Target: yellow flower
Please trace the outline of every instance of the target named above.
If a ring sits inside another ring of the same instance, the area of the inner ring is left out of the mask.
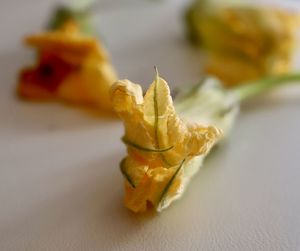
[[[25,42],[28,46],[35,48],[37,51],[37,60],[34,66],[29,67],[22,70],[20,76],[18,90],[20,96],[31,99],[58,99],[67,102],[97,106],[108,110],[111,106],[109,98],[109,89],[112,84],[117,79],[116,74],[101,43],[94,38],[80,33],[76,24],[72,22],[68,22],[58,30],[50,31],[26,37]]]
[[[193,158],[206,155],[214,144],[221,137],[221,131],[212,126],[205,127],[194,123],[190,123],[182,120],[177,116],[174,108],[169,88],[165,80],[157,76],[155,80],[151,85],[144,97],[140,86],[127,80],[121,80],[115,83],[111,89],[111,96],[113,107],[124,122],[125,132],[123,140],[127,147],[128,156],[121,163],[121,170],[126,179],[125,184],[125,206],[135,212],[141,212],[146,211],[149,207],[153,207],[158,211],[160,211],[181,195],[187,183],[185,176],[190,175],[191,172],[190,168]]]
[[[205,68],[206,72],[215,76],[222,80],[228,86],[239,84],[251,80],[255,80],[267,75],[279,75],[287,72],[291,69],[292,54],[296,39],[296,29],[299,22],[299,15],[281,9],[271,8],[229,5],[219,2],[214,4],[209,1],[201,1],[195,0],[194,4],[190,7],[187,13],[187,26],[190,36],[194,42],[206,50],[208,58]]]

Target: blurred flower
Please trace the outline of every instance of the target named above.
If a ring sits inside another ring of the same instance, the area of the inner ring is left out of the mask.
[[[227,85],[233,85],[242,83],[246,81],[257,79],[263,76],[275,75],[285,73],[290,70],[291,58],[295,41],[295,31],[300,17],[281,9],[262,7],[254,7],[243,5],[224,5],[219,1],[216,2],[196,0],[192,6],[188,10],[186,16],[186,21],[189,38],[196,44],[206,50],[208,59],[205,67],[205,71],[220,78]]]
[[[53,99],[58,99],[67,102],[96,106],[106,109],[111,109],[109,97],[109,89],[111,85],[117,78],[116,74],[110,62],[107,54],[101,43],[95,38],[81,33],[80,28],[77,23],[70,19],[66,19],[65,22],[60,23],[56,29],[38,34],[29,36],[25,38],[25,44],[37,50],[37,59],[35,65],[26,68],[21,71],[19,80],[18,93],[23,97],[36,100]]]

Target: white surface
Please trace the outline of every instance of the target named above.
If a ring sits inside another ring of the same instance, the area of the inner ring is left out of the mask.
[[[230,251],[251,250],[271,251],[276,250],[300,251],[300,171],[299,156],[300,134],[300,102],[299,87],[285,89],[283,94],[275,93],[264,99],[255,100],[244,108],[229,142],[217,151],[191,183],[184,197],[160,215],[148,218],[132,215],[122,207],[122,178],[117,165],[124,153],[124,148],[119,140],[123,130],[120,122],[97,117],[77,109],[57,104],[37,104],[20,102],[14,96],[17,69],[31,60],[31,53],[19,44],[21,36],[40,27],[51,5],[49,1],[30,0],[20,6],[19,0],[1,2],[0,15],[1,38],[0,43],[0,251],[31,250],[64,250],[226,250]],[[159,3],[153,1],[124,8],[109,8],[96,18],[101,34],[105,38],[115,64],[122,78],[126,77],[147,85],[153,77],[153,65],[157,65],[165,78],[173,85],[195,82],[199,77],[199,56],[186,44],[181,33],[179,13],[180,1],[170,1]]]

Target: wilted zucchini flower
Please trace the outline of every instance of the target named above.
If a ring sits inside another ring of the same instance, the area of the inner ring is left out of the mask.
[[[242,4],[231,4],[225,1],[196,0],[186,12],[186,24],[189,37],[195,44],[200,46],[206,51],[207,57],[207,61],[204,69],[206,73],[216,76],[223,81],[225,85],[230,86],[243,83],[247,81],[258,79],[264,76],[279,75],[290,71],[293,51],[296,40],[296,29],[299,23],[299,15],[274,7],[258,7]]]
[[[125,133],[122,139],[127,148],[127,156],[120,162],[120,168],[125,180],[125,206],[133,212],[144,212],[153,208],[159,212],[166,208],[175,200],[181,197],[193,175],[197,173],[205,157],[213,146],[221,140],[227,137],[235,122],[239,111],[240,102],[248,98],[269,90],[277,86],[294,81],[300,81],[300,73],[267,78],[229,90],[224,88],[222,84],[218,79],[212,77],[204,78],[198,85],[180,90],[173,103],[167,83],[158,75],[143,98],[141,86],[126,80],[117,81],[111,88],[111,96],[113,107],[124,123]]]
[[[22,97],[34,100],[58,100],[74,104],[87,105],[107,110],[111,110],[111,105],[109,97],[109,91],[110,87],[117,79],[115,71],[111,64],[107,53],[100,41],[93,37],[82,33],[78,28],[77,24],[71,21],[63,24],[56,29],[25,37],[25,44],[35,49],[37,53],[36,62],[31,66],[22,69],[19,77],[18,94]]]
[[[125,178],[125,206],[134,212],[143,212],[151,208],[160,211],[168,206],[173,201],[179,198],[185,189],[190,179],[197,171],[200,165],[196,164],[200,160],[209,152],[211,148],[220,138],[222,134],[220,130],[213,126],[209,126],[205,127],[200,124],[187,122],[178,117],[174,108],[168,85],[165,80],[157,76],[143,98],[141,86],[126,80],[121,80],[115,83],[111,90],[111,96],[114,109],[124,122],[125,134],[122,139],[127,148],[128,155],[122,161],[120,166]]]

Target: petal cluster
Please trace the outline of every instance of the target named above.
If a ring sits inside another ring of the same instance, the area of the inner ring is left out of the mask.
[[[191,123],[184,121],[177,116],[170,93],[169,87],[165,80],[164,80],[157,75],[155,81],[153,82],[144,97],[140,86],[127,80],[121,80],[115,83],[111,89],[111,98],[113,107],[124,122],[125,132],[123,137],[123,141],[126,145],[128,154],[121,163],[121,170],[126,179],[125,184],[125,206],[135,212],[142,212],[151,207],[158,208],[161,202],[171,196],[175,196],[182,190],[182,176],[186,167],[191,159],[200,155],[206,155],[214,144],[221,137],[221,131],[213,126],[205,127],[195,123]]]

